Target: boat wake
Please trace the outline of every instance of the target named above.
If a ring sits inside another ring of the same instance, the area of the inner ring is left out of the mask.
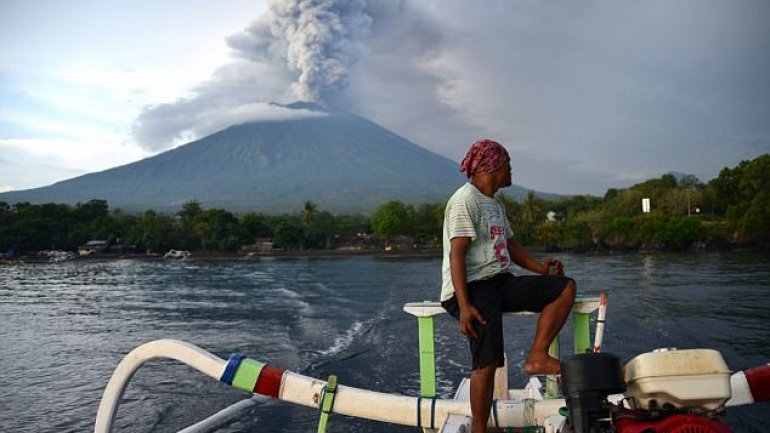
[[[359,321],[354,322],[345,332],[334,339],[334,341],[328,348],[311,352],[308,357],[305,367],[300,370],[307,374],[312,374],[323,369],[331,363],[353,359],[370,351],[365,344],[360,344],[360,340],[370,333],[375,328],[377,319],[375,318],[363,322]],[[358,350],[351,352],[351,347],[356,347]]]
[[[348,349],[356,339],[356,337],[364,335],[370,331],[374,327],[373,320],[370,320],[366,323],[358,321],[353,324],[344,334],[337,337],[332,345],[327,349],[318,351],[317,353],[322,356],[334,356]]]

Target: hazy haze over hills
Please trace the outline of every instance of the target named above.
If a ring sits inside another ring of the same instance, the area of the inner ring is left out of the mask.
[[[0,194],[0,200],[10,203],[25,201],[36,203],[55,202],[72,204],[97,198],[107,200],[111,208],[135,211],[150,209],[169,211],[177,209],[187,201],[196,200],[205,207],[219,207],[234,211],[253,211],[274,213],[298,211],[308,199],[321,209],[336,212],[368,212],[387,200],[396,199],[408,203],[443,202],[464,180],[456,162],[435,154],[363,118],[340,111],[327,111],[314,104],[296,103],[286,106],[296,111],[297,115],[286,119],[252,122],[234,126],[166,152],[134,163],[74,178],[41,188]],[[514,187],[504,190],[510,196],[521,197],[527,190]]]

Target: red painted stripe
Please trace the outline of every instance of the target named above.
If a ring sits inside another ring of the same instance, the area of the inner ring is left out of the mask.
[[[263,395],[275,398],[278,398],[284,370],[279,368],[273,367],[269,365],[265,365],[262,370],[257,381],[253,392]]]
[[[770,400],[770,365],[758,367],[744,372],[752,395],[755,402],[766,401]]]

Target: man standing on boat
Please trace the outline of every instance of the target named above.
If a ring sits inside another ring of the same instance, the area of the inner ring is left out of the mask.
[[[475,433],[485,433],[493,398],[494,375],[496,368],[503,365],[504,359],[502,312],[527,311],[540,312],[535,336],[523,369],[528,375],[560,373],[559,361],[548,356],[548,347],[563,325],[572,307],[576,292],[575,281],[563,276],[562,264],[554,258],[540,263],[515,241],[503,206],[494,196],[498,189],[512,185],[510,161],[508,153],[502,145],[492,140],[481,140],[472,144],[459,168],[470,180],[455,192],[447,204],[443,227],[442,306],[459,321],[460,332],[469,339],[472,358],[470,401]],[[512,263],[540,275],[513,276]],[[557,275],[548,276],[548,265],[555,265]]]

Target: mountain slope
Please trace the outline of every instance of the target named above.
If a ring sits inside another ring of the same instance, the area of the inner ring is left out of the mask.
[[[442,202],[465,180],[455,162],[430,152],[363,118],[342,112],[319,112],[317,116],[288,120],[254,122],[234,126],[166,152],[134,163],[78,177],[41,188],[0,194],[0,201],[11,203],[22,201],[76,203],[98,198],[107,200],[111,207],[132,211],[146,209],[173,210],[190,200],[196,200],[206,207],[220,207],[234,211],[257,211],[271,213],[298,211],[306,199],[314,202],[322,209],[337,212],[367,212],[387,200],[396,199],[407,203]],[[504,191],[510,196],[519,197],[525,193],[524,189],[513,187]]]

